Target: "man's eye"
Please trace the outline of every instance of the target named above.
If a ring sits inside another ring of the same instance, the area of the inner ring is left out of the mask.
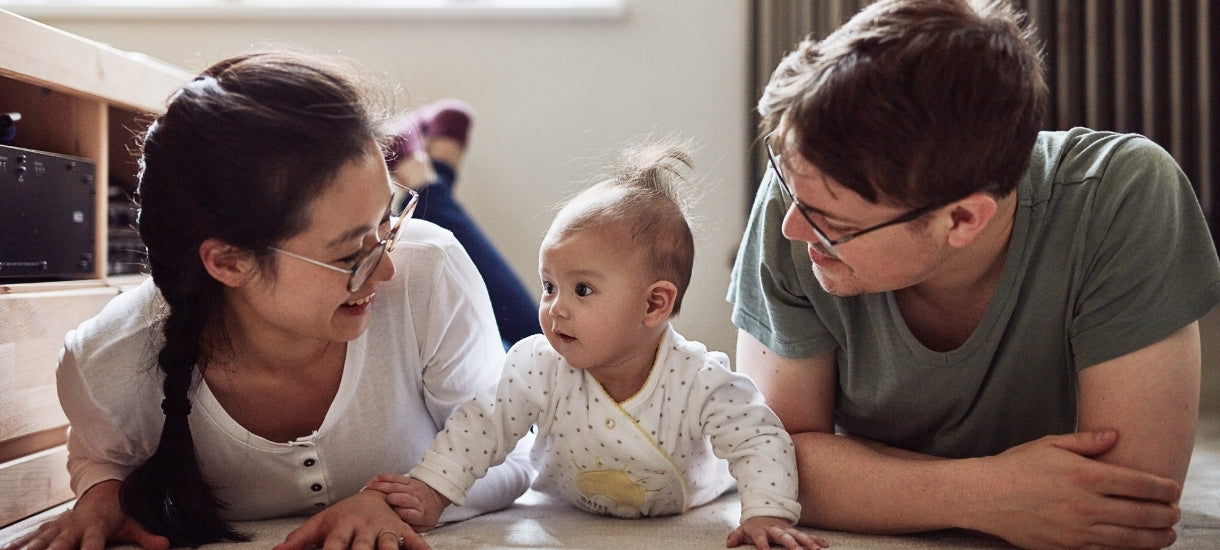
[[[854,228],[847,226],[826,223],[825,227],[828,232],[842,234],[846,234],[852,231]]]
[[[818,226],[831,233],[845,234],[851,232],[856,228],[852,226],[836,223],[829,221],[825,216],[818,213],[811,214],[811,216],[818,220]]]
[[[592,287],[584,283],[576,284],[575,291],[576,295],[582,297],[590,295],[593,291]]]

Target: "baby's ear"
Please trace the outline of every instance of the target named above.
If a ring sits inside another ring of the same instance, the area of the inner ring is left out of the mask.
[[[672,282],[665,280],[659,280],[650,285],[648,292],[648,307],[646,311],[644,322],[645,326],[652,327],[660,326],[670,319],[674,307],[677,294],[677,288]]]
[[[205,268],[212,277],[226,286],[237,287],[244,285],[257,270],[256,261],[248,250],[240,248],[216,239],[207,239],[200,244],[199,251],[200,260]]]

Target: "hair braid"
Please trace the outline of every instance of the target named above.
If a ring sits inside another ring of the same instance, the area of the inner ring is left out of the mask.
[[[213,354],[229,352],[220,311],[225,299],[222,284],[210,276],[199,257],[200,244],[213,238],[266,259],[266,248],[305,229],[308,223],[308,206],[333,183],[334,174],[346,163],[369,153],[369,144],[381,138],[377,130],[381,122],[365,83],[347,60],[283,51],[244,54],[215,64],[172,96],[165,113],[152,122],[143,138],[139,180],[139,229],[145,244],[150,275],[170,310],[163,323],[164,343],[156,359],[162,375],[165,420],[155,452],[123,480],[119,499],[124,512],[154,533],[166,536],[174,546],[196,546],[225,539],[248,540],[248,536],[233,529],[223,517],[225,504],[205,478],[190,428],[191,390]]]

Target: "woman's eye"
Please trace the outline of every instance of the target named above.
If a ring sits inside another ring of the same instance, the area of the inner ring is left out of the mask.
[[[593,291],[592,287],[584,283],[576,284],[575,291],[576,295],[582,297],[590,295]]]
[[[341,264],[346,265],[350,267],[355,265],[358,261],[362,255],[362,250],[349,255],[339,259],[338,262]]]

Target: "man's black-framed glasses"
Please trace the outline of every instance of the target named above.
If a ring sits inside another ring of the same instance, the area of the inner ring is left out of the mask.
[[[825,254],[836,259],[840,258],[835,247],[861,236],[887,227],[912,221],[948,203],[935,203],[914,209],[891,220],[833,239],[814,222],[807,212],[807,207],[796,200],[794,194],[785,179],[781,168],[782,164],[770,145],[770,140],[773,134],[769,134],[763,141],[770,165],[777,175],[782,189],[795,208],[807,222],[813,231],[819,243],[824,249]]]
[[[367,281],[371,273],[375,271],[384,255],[392,250],[398,239],[401,228],[406,220],[412,217],[419,199],[418,193],[411,189],[394,184],[390,205],[391,227],[385,238],[381,240],[356,260],[351,268],[343,268],[281,249],[276,247],[267,247],[272,251],[281,254],[338,272],[348,274],[347,291],[354,293]]]

